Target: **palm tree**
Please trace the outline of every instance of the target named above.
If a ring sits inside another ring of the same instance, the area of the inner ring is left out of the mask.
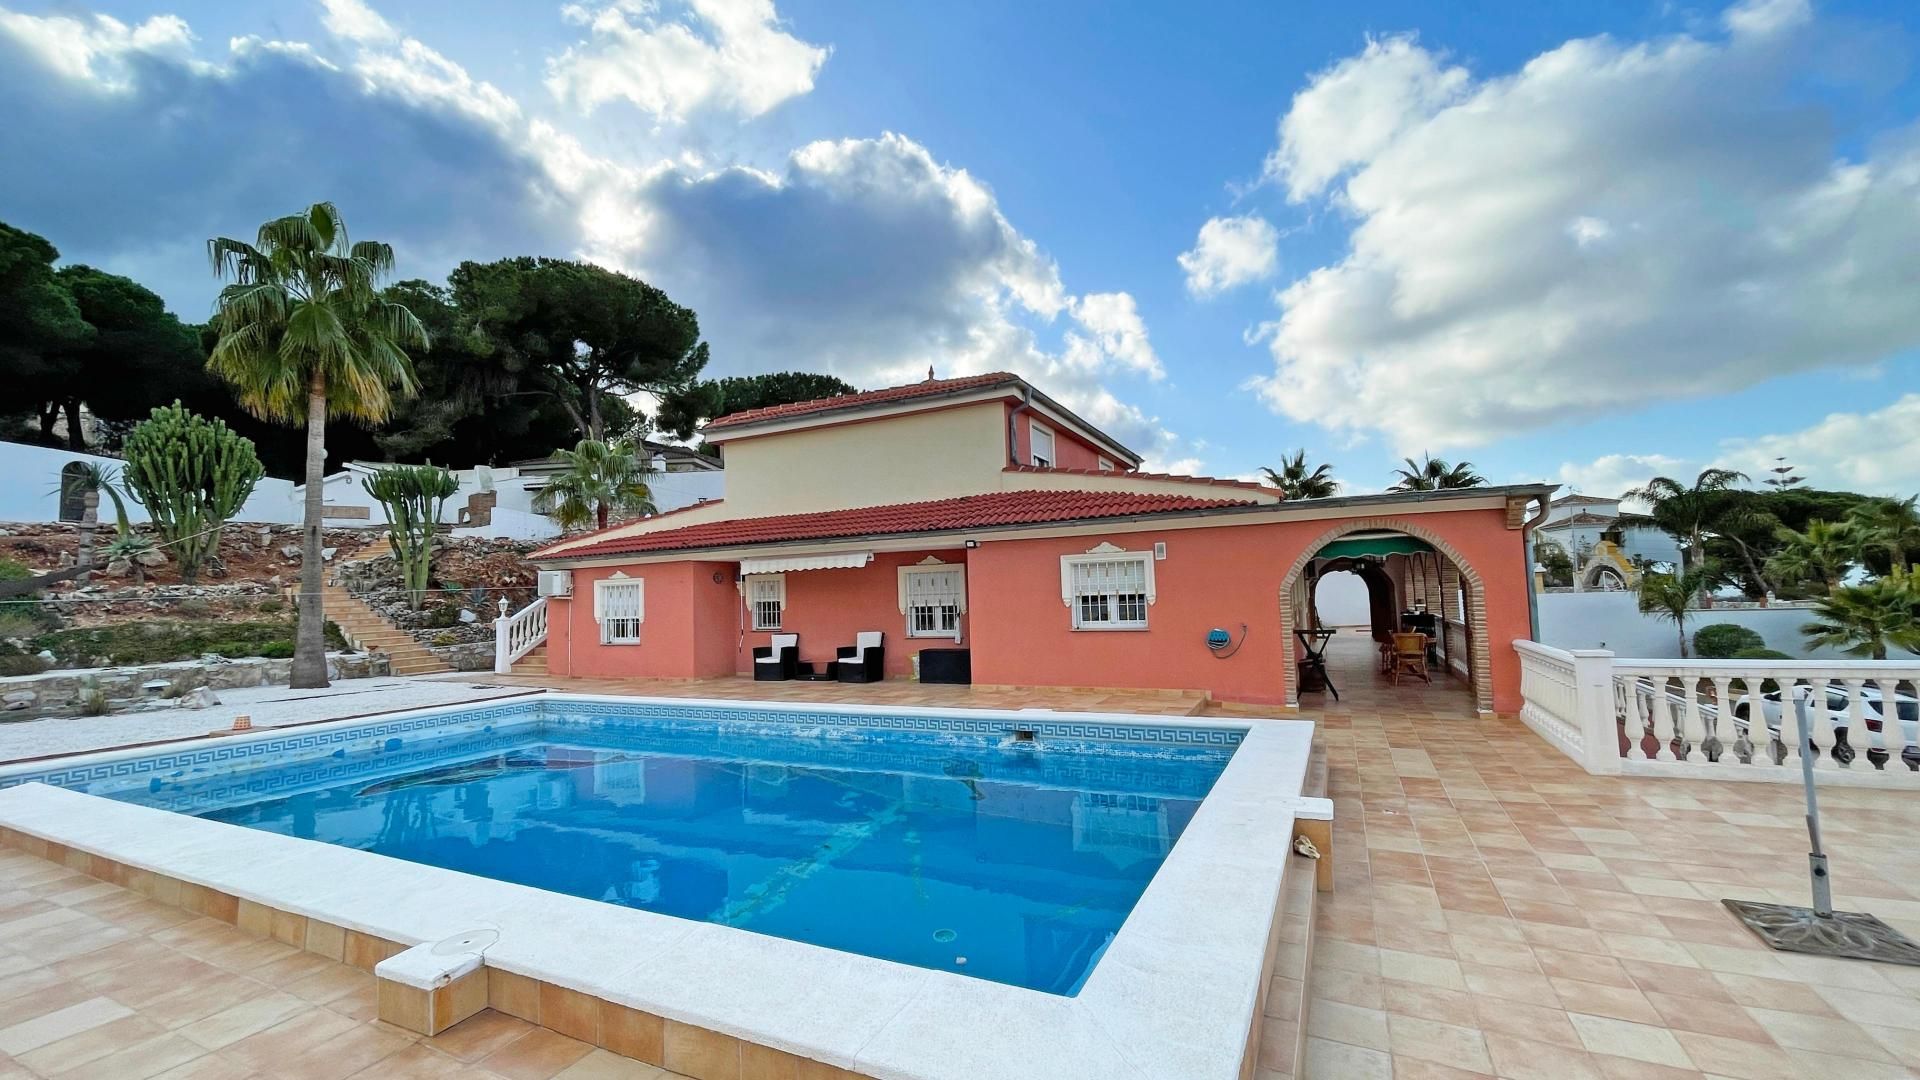
[[[380,298],[379,281],[395,265],[391,246],[373,241],[349,242],[345,225],[335,206],[325,202],[261,225],[253,243],[222,237],[208,241],[216,275],[232,280],[220,293],[214,324],[220,335],[207,366],[232,384],[241,407],[264,420],[306,425],[307,442],[300,600],[290,687],[327,687],[322,589],[321,539],[326,423],[331,416],[377,423],[389,418],[395,393],[411,393],[417,384],[406,349],[425,349],[428,334],[407,307]]]
[[[563,528],[572,529],[594,521],[596,528],[606,529],[612,510],[628,514],[650,514],[656,511],[645,478],[648,471],[631,440],[620,440],[610,443],[589,439],[580,441],[572,451],[558,451],[556,456],[566,464],[566,470],[554,476],[536,497],[533,506],[536,513],[550,514]]]
[[[1813,619],[1801,628],[1810,648],[1832,647],[1853,656],[1885,661],[1891,647],[1920,654],[1920,588],[1906,573],[1896,573],[1860,585],[1839,589],[1816,605]]]
[[[1862,545],[1858,532],[1848,523],[1831,524],[1819,519],[1811,519],[1803,533],[1782,526],[1775,531],[1781,547],[1767,562],[1768,569],[1781,578],[1794,581],[1819,581],[1829,596],[1834,593],[1858,560]]]
[[[1718,571],[1710,562],[1674,574],[1650,572],[1642,573],[1638,589],[1638,607],[1641,612],[1676,623],[1681,659],[1688,656],[1688,636],[1686,632],[1686,620],[1693,610],[1696,598],[1711,584]]]
[[[1267,483],[1280,490],[1287,500],[1324,498],[1334,496],[1340,484],[1330,476],[1330,464],[1319,464],[1309,471],[1306,461],[1306,452],[1303,448],[1282,459],[1282,468],[1278,471],[1266,466],[1261,469]]]
[[[132,530],[122,492],[124,480],[113,467],[96,462],[77,462],[62,470],[62,477],[54,492],[63,498],[78,492],[83,499],[83,516],[77,562],[81,565],[92,565],[93,528],[97,520],[99,495],[104,492],[113,502],[116,514],[116,539],[126,540]]]
[[[1891,568],[1902,571],[1910,569],[1912,565],[1907,553],[1920,545],[1920,495],[1903,500],[1881,499],[1854,508],[1848,515],[1848,524],[1856,528],[1861,548],[1884,551],[1888,555]]]
[[[1420,463],[1409,457],[1404,459],[1405,467],[1394,470],[1399,479],[1389,490],[1396,491],[1425,491],[1470,488],[1484,486],[1487,480],[1474,470],[1474,464],[1467,460],[1452,464],[1443,459],[1424,454]]]
[[[1668,477],[1656,475],[1642,487],[1623,492],[1622,498],[1647,503],[1653,522],[1682,543],[1682,567],[1705,563],[1705,541],[1718,519],[1732,504],[1731,494],[1737,484],[1749,480],[1745,474],[1730,469],[1710,468],[1701,472],[1690,487]]]

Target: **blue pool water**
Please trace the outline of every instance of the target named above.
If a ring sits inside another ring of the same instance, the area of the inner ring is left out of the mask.
[[[1231,753],[1230,747],[1167,747],[1041,740],[1035,749],[991,736],[807,729],[791,725],[648,720],[471,733],[331,758],[318,770],[311,763],[196,780],[160,781],[109,796],[577,896],[1061,994],[1075,993],[1167,855]]]

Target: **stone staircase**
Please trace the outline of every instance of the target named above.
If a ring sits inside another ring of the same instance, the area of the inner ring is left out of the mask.
[[[405,631],[396,627],[330,579],[323,587],[323,600],[326,617],[339,625],[346,637],[358,647],[382,652],[390,658],[390,670],[393,675],[410,675],[454,671],[452,667],[442,661]]]
[[[547,658],[547,646],[543,642],[512,664],[510,672],[511,675],[543,677],[549,673]]]

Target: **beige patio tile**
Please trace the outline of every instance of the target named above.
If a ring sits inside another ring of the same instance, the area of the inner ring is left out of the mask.
[[[1691,1068],[1694,1064],[1672,1032],[1663,1027],[1625,1021],[1570,1011],[1569,1018],[1587,1050],[1596,1054],[1603,1054],[1683,1068]]]

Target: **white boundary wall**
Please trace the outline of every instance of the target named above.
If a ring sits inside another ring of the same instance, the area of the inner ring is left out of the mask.
[[[48,447],[0,441],[0,521],[42,523],[59,521],[59,489],[62,468],[74,461],[92,462],[118,470],[126,464],[121,460]],[[234,521],[267,524],[300,524],[301,510],[292,481],[264,476]],[[115,518],[111,501],[103,498],[98,517],[101,523],[110,525]],[[137,523],[149,520],[140,506],[128,501],[128,518]]]
[[[1539,616],[1538,642],[1564,650],[1605,649],[1622,656],[1654,658],[1679,658],[1678,639],[1674,623],[1639,613],[1636,594],[1630,592],[1545,593],[1537,597]],[[1688,638],[1706,624],[1733,623],[1759,632],[1769,648],[1800,658],[1823,660],[1855,659],[1832,649],[1808,650],[1800,630],[1813,616],[1807,606],[1708,608],[1692,612],[1687,621]]]

